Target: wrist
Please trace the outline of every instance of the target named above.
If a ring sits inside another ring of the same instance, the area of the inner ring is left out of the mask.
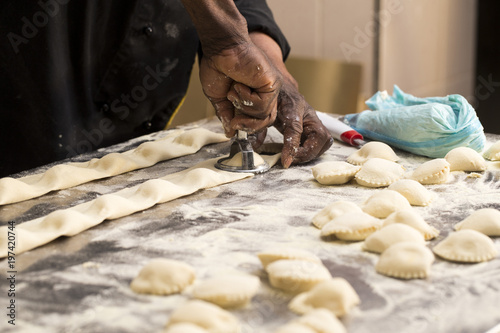
[[[216,1],[206,0],[182,0],[183,3],[198,33],[204,54],[209,57],[215,55],[221,54],[225,50],[236,48],[249,42],[250,38],[248,34],[247,23],[244,17],[240,13],[232,0],[220,0]]]

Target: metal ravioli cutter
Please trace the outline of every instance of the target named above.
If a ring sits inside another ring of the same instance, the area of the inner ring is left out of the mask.
[[[271,168],[265,160],[263,164],[255,165],[254,158],[254,152],[251,144],[248,139],[248,133],[244,131],[239,130],[236,135],[232,144],[231,145],[230,152],[229,156],[218,160],[215,166],[218,169],[226,171],[237,172],[250,173],[259,174],[267,171]],[[233,166],[235,165],[229,165],[226,163],[239,153],[241,153],[241,165]]]

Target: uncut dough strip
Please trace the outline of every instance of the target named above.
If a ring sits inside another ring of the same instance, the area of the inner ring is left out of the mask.
[[[205,145],[223,142],[229,140],[222,134],[218,134],[202,128],[196,128],[188,131],[180,130],[174,131],[173,133],[155,141],[144,142],[136,148],[122,153],[110,153],[99,159],[95,158],[90,161],[57,165],[52,167],[45,172],[16,179],[8,177],[0,178],[0,205],[18,202],[41,196],[51,191],[64,189],[95,180],[100,179],[151,166],[159,162],[195,153]]]
[[[99,224],[107,219],[117,219],[149,208],[157,204],[167,202],[193,193],[201,189],[212,187],[254,176],[250,173],[240,173],[218,170],[213,166],[219,158],[215,158],[200,163],[188,169],[157,179],[152,179],[130,188],[126,188],[116,192],[104,195],[95,199],[64,210],[58,210],[37,219],[25,222],[17,226],[15,230],[17,234],[16,255],[48,243],[61,236],[72,236]],[[0,258],[7,257],[7,226],[2,226],[0,230]],[[280,154],[270,156],[262,156],[271,167],[278,161]]]

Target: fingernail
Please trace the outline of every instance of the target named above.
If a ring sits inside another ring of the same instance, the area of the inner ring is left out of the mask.
[[[282,160],[282,164],[285,169],[290,167],[290,166],[293,161],[293,157],[291,156],[289,156],[287,157]]]

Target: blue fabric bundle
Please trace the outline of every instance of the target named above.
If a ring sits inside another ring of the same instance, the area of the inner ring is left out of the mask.
[[[370,139],[384,142],[392,146],[416,154],[436,158],[444,157],[451,149],[464,146],[469,147],[479,152],[483,150],[486,141],[483,129],[474,109],[463,96],[456,94],[440,97],[420,98],[404,93],[399,87],[394,86],[393,96],[389,96],[386,92],[378,92],[365,102],[372,111],[366,111],[356,114],[350,114],[343,117],[345,122],[364,136]]]

